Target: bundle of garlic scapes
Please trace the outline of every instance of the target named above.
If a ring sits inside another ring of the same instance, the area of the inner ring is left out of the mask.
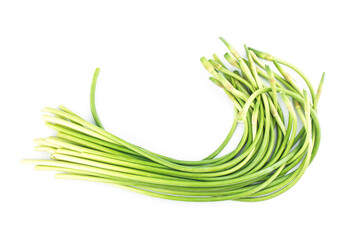
[[[42,139],[35,139],[35,150],[48,152],[52,155],[49,160],[35,159],[24,159],[23,163],[37,164],[35,169],[57,171],[56,178],[86,180],[113,184],[125,189],[160,198],[184,201],[211,201],[232,200],[252,202],[270,199],[288,190],[298,182],[315,156],[320,145],[320,127],[316,112],[324,77],[323,73],[316,95],[307,77],[295,66],[270,54],[246,47],[247,61],[225,40],[220,38],[231,52],[225,54],[225,59],[238,70],[230,71],[214,53],[213,59],[201,58],[201,63],[211,75],[210,80],[223,89],[233,103],[235,112],[232,126],[225,140],[214,152],[204,159],[196,161],[179,160],[155,153],[130,143],[104,130],[95,108],[95,91],[99,70],[96,69],[92,83],[90,105],[96,125],[85,120],[62,105],[58,109],[44,108],[46,113],[43,117],[47,126],[57,131],[57,135]],[[218,156],[231,139],[238,124],[244,124],[243,135],[236,148],[221,157]],[[294,79],[282,67],[286,66],[298,73],[308,86],[310,94],[300,88]],[[286,124],[282,109],[279,103],[281,97],[288,111],[288,120]],[[261,59],[271,61],[280,73],[279,75],[272,71]],[[302,127],[298,132],[298,125]]]

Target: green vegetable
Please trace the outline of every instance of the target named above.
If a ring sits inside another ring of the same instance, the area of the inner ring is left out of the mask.
[[[201,63],[211,75],[210,80],[223,89],[234,105],[234,122],[225,140],[214,152],[204,159],[196,161],[178,160],[155,153],[130,143],[104,130],[95,107],[95,92],[99,69],[95,71],[91,88],[90,100],[91,110],[96,125],[88,122],[63,106],[58,109],[44,108],[46,113],[43,117],[47,126],[57,131],[57,136],[52,136],[45,139],[35,139],[35,150],[48,152],[52,155],[49,160],[27,159],[22,162],[36,164],[35,169],[57,171],[56,178],[85,180],[112,184],[133,191],[160,198],[185,201],[211,201],[232,200],[253,202],[270,199],[288,190],[298,182],[317,153],[320,142],[320,126],[316,111],[324,79],[323,75],[316,95],[308,78],[295,66],[271,55],[245,46],[247,59],[242,58],[237,50],[228,43],[225,39],[221,38],[230,52],[225,54],[225,59],[237,69],[233,71],[229,70],[216,54],[213,59],[201,58]],[[217,157],[231,139],[238,124],[244,124],[243,135],[236,148],[223,156]],[[284,70],[282,65],[289,67],[297,72],[306,83],[310,91],[310,98],[305,90],[301,90],[293,78]],[[279,92],[289,114],[287,124],[285,120],[283,110],[278,102]],[[259,59],[272,61],[281,74],[281,76],[272,71],[270,67]],[[298,127],[302,125],[301,130],[297,133]]]

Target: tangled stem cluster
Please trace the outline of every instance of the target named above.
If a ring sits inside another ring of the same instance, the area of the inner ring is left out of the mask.
[[[36,150],[49,152],[51,156],[49,160],[35,159],[24,159],[24,163],[36,164],[36,169],[58,171],[57,178],[86,180],[112,184],[133,191],[160,198],[184,201],[209,201],[232,200],[253,202],[270,199],[286,191],[296,184],[316,155],[320,142],[320,127],[316,112],[324,77],[323,75],[316,95],[307,77],[295,66],[271,55],[245,46],[247,59],[243,58],[227,41],[221,38],[230,52],[225,54],[225,58],[236,70],[229,70],[215,54],[212,59],[201,58],[201,63],[211,75],[210,80],[223,89],[233,103],[235,111],[233,124],[225,140],[214,152],[204,159],[196,161],[179,160],[155,153],[130,143],[104,130],[95,107],[95,90],[99,69],[96,69],[91,89],[91,109],[96,125],[85,120],[63,106],[58,109],[46,108],[43,118],[47,126],[57,131],[57,136],[52,136],[45,139],[36,139]],[[231,152],[219,157],[219,154],[229,142],[238,124],[244,124],[243,135],[236,147]],[[287,66],[297,72],[307,85],[310,91],[310,95],[300,88],[292,76],[284,70],[282,66]],[[288,119],[287,124],[278,99],[283,100],[288,111]],[[261,59],[270,60],[281,74],[276,74]],[[297,130],[300,124],[302,130]]]

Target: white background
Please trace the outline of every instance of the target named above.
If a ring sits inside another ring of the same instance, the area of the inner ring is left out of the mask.
[[[0,240],[25,239],[296,239],[359,239],[359,145],[358,100],[360,83],[358,57],[360,53],[358,29],[360,18],[355,1],[152,1],[0,1],[0,8],[0,124],[1,128],[0,205]],[[48,155],[34,152],[32,140],[39,137],[46,137],[54,133],[43,125],[41,109],[46,106],[55,107],[61,103],[90,121],[89,96],[90,81],[95,67],[101,67],[97,96],[98,112],[107,130],[148,149],[178,158],[192,160],[204,157],[220,144],[232,123],[232,105],[223,92],[208,80],[209,75],[202,67],[198,59],[203,56],[210,57],[215,52],[222,57],[226,50],[218,36],[223,36],[243,53],[243,44],[267,51],[287,60],[302,68],[316,88],[324,70],[326,77],[318,112],[322,129],[322,141],[317,157],[296,186],[281,196],[265,202],[247,203],[229,201],[212,203],[186,203],[152,198],[102,184],[67,180],[55,180],[52,172],[34,171],[31,166],[19,164],[22,158],[44,158]]]

